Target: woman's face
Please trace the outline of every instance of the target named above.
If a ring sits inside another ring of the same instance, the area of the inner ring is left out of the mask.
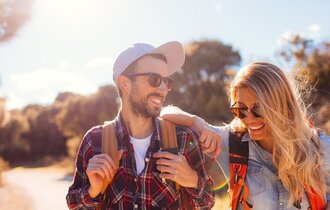
[[[259,106],[258,103],[256,96],[249,88],[241,87],[243,88],[238,88],[236,92],[236,102],[235,107],[242,108],[242,112],[243,110],[245,114],[241,120],[242,122],[245,126],[250,136],[253,140],[266,140],[270,137],[270,133],[267,127],[267,125],[262,117],[262,115],[257,107]]]

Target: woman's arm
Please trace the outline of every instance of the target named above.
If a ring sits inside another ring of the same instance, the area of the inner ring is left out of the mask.
[[[198,120],[196,115],[193,115],[187,112],[186,112],[175,106],[170,106],[172,105],[165,107],[161,110],[160,117],[164,119],[168,120],[177,124],[186,126],[190,127],[194,127],[196,129],[194,126],[195,122],[196,121]]]
[[[207,153],[209,153],[213,152],[212,160],[215,160],[218,155],[220,154],[221,148],[221,139],[219,134],[206,122],[201,118],[195,115],[193,115],[184,111],[177,107],[173,106],[168,106],[164,108],[163,108],[160,114],[162,118],[180,125],[189,126],[187,127],[192,127],[197,130],[200,136],[199,139],[201,143],[203,151]]]

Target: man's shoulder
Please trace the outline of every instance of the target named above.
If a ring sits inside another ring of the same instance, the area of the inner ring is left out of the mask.
[[[94,126],[91,128],[86,132],[85,136],[89,135],[90,136],[102,135],[102,125],[97,125],[95,126]]]
[[[176,134],[179,135],[188,135],[192,137],[193,138],[199,139],[198,138],[198,133],[194,128],[186,126],[175,124],[176,130]]]
[[[84,140],[87,144],[91,144],[97,142],[97,143],[101,143],[102,135],[102,125],[99,125],[95,126],[89,129],[85,134],[83,138],[83,142]]]
[[[196,133],[197,135],[197,132],[194,128],[182,125],[176,124],[175,123],[176,131],[179,132],[183,132],[192,133]]]

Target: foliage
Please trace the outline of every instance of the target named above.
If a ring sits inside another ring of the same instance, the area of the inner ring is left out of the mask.
[[[293,34],[286,42],[282,49],[279,51],[279,55],[287,62],[293,64],[294,72],[299,83],[301,83],[307,94],[311,100],[305,98],[305,102],[312,104],[311,111],[316,113],[315,116],[316,125],[324,129],[330,133],[330,122],[329,118],[330,114],[330,74],[330,42],[326,41],[315,43],[315,41],[306,39],[298,34]]]
[[[30,147],[28,144],[26,139],[22,138],[22,134],[27,131],[29,130],[29,126],[28,121],[26,117],[22,116],[21,112],[17,110],[15,110],[10,113],[11,117],[10,121],[5,127],[1,128],[0,129],[0,156],[2,156],[5,160],[16,161],[22,160],[25,158],[27,158],[29,153]]]
[[[0,42],[5,42],[13,38],[18,32],[30,17],[30,11],[33,1],[34,0],[0,0]],[[5,102],[4,98],[0,97],[0,127],[3,127],[6,122],[8,113],[6,112],[4,106]],[[0,78],[0,86],[1,84],[1,76]]]
[[[0,98],[0,123],[0,127],[2,127],[1,125],[2,125],[5,119],[5,100],[4,98]]]
[[[307,85],[314,87],[318,92],[319,97],[326,97],[330,99],[330,42],[322,42],[317,44],[313,40],[309,40],[304,38],[298,34],[292,36],[288,41],[287,39],[287,44],[279,51],[279,55],[287,62],[293,62],[294,66],[294,71],[299,76],[307,79]]]
[[[56,117],[57,124],[61,130],[66,136],[71,137],[77,136],[82,138],[85,132],[93,126],[100,124],[103,124],[104,121],[113,119],[116,115],[118,111],[119,106],[118,95],[115,86],[104,86],[99,88],[98,92],[92,95],[84,97],[85,96],[74,96],[60,102],[57,97],[56,103],[66,108],[61,109]]]
[[[33,105],[29,105],[21,110],[11,111],[11,118],[7,126],[1,129],[0,136],[0,155],[12,163],[18,162],[23,160],[34,161],[51,157],[69,156],[73,158],[79,145],[80,141],[87,130],[96,125],[101,124],[106,120],[110,120],[114,118],[118,112],[119,106],[119,100],[116,88],[111,85],[100,87],[95,94],[84,96],[68,92],[59,93],[53,104],[47,106]],[[199,42],[194,42],[186,46],[186,61],[181,72],[176,75],[176,86],[167,99],[167,104],[175,104],[188,111],[200,115],[210,122],[228,121],[231,117],[228,106],[229,106],[225,89],[229,82],[229,78],[235,74],[235,72],[232,67],[239,64],[241,58],[238,52],[233,50],[231,46],[225,45],[217,41],[203,41]]]
[[[185,47],[186,60],[182,70],[176,75],[175,74],[176,85],[173,90],[169,95],[167,100],[167,104],[173,104],[178,106],[187,111],[198,115],[213,123],[220,122],[229,121],[232,116],[229,109],[228,98],[226,92],[226,87],[230,79],[234,74],[233,67],[239,65],[241,58],[238,52],[236,51],[230,46],[214,40],[213,41],[205,40],[206,41],[193,42]]]
[[[108,86],[100,87],[96,93],[88,96],[83,96],[67,92],[65,93],[59,93],[54,103],[46,107],[38,105],[29,105],[22,110],[17,110],[11,111],[11,118],[8,124],[0,130],[0,156],[12,163],[17,163],[23,161],[34,161],[49,157],[57,157],[71,155],[75,154],[77,148],[82,137],[86,131],[94,125],[101,124],[106,120],[112,119],[118,111],[118,100],[116,88],[110,85]]]
[[[0,42],[8,41],[12,38],[17,34],[19,30],[29,18],[30,16],[30,9],[32,5],[33,0],[1,0],[0,3]]]

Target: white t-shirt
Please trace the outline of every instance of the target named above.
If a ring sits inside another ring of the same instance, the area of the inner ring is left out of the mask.
[[[145,155],[150,144],[152,133],[151,135],[143,139],[137,139],[133,137],[130,136],[130,140],[133,145],[136,164],[137,174],[140,174],[143,170],[145,166]]]

